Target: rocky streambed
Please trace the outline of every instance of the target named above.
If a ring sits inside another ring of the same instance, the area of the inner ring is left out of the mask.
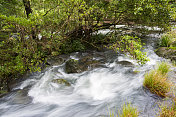
[[[113,52],[112,50],[108,50],[100,52],[95,51],[79,52],[73,53],[69,55],[63,55],[50,59],[46,62],[51,66],[39,73],[34,73],[29,76],[23,81],[18,83],[13,89],[10,93],[0,99],[0,116],[3,117],[70,117],[108,117],[109,110],[118,111],[125,102],[129,102],[133,105],[138,108],[140,117],[151,117],[155,116],[158,110],[160,102],[164,101],[162,98],[152,93],[148,90],[143,87],[144,74],[155,67],[156,64],[161,61],[165,61],[165,59],[158,56],[155,52],[155,48],[158,35],[153,36],[149,36],[145,39],[146,43],[143,51],[147,52],[147,56],[151,60],[144,65],[138,65],[136,61],[131,59],[131,58],[122,54]],[[174,72],[170,74],[174,77]],[[175,71],[174,66],[171,70]]]

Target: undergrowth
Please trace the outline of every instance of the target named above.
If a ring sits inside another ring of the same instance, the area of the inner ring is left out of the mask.
[[[108,37],[112,39],[112,40],[116,40],[115,43],[114,43],[110,46],[109,47],[109,48],[119,52],[121,52],[125,53],[129,55],[134,59],[136,59],[139,64],[145,64],[148,60],[149,62],[149,60],[146,55],[146,53],[141,51],[143,43],[142,45],[140,38],[131,36],[129,35],[125,35],[118,37],[115,33],[113,34],[112,32],[112,36]]]

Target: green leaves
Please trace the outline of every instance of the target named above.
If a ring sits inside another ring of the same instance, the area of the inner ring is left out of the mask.
[[[2,61],[0,65],[0,70],[4,71],[0,73],[0,77],[9,77],[9,74],[21,73],[29,69],[33,71],[39,70],[39,64],[42,62],[46,55],[58,55],[58,54],[84,50],[86,44],[90,43],[94,44],[99,42],[103,43],[104,42],[108,43],[115,42],[110,48],[119,51],[127,53],[135,59],[137,59],[140,64],[144,64],[147,60],[145,53],[141,52],[142,44],[138,38],[127,35],[121,36],[119,41],[116,34],[110,35],[111,39],[105,38],[98,40],[93,40],[92,36],[94,32],[104,28],[108,28],[113,25],[124,24],[128,24],[142,26],[157,26],[163,29],[168,29],[169,23],[173,18],[171,17],[176,17],[175,8],[172,4],[172,8],[167,0],[99,0],[30,0],[32,11],[28,19],[26,19],[25,8],[22,0],[0,0],[0,31],[11,30],[11,32],[18,33],[18,39],[10,38],[4,41],[0,42],[0,57]],[[38,38],[38,35],[41,35],[41,39]],[[68,47],[72,44],[72,48]],[[9,37],[8,35],[5,37]]]
[[[142,46],[141,42],[139,38],[127,35],[123,35],[125,36],[121,36],[119,40],[118,38],[117,41],[111,46],[108,47],[116,51],[118,51],[129,54],[133,59],[136,59],[139,64],[144,64],[148,61],[150,60],[146,57],[146,53],[142,52],[141,53]],[[116,38],[118,37],[114,36],[112,37]]]
[[[40,70],[39,64],[43,63],[45,54],[38,49],[34,40],[26,40],[25,42],[21,42],[18,40],[17,40],[14,39],[9,42],[8,40],[0,42],[1,49],[0,50],[0,54],[4,56],[0,56],[1,61],[0,62],[0,79],[4,79],[5,82],[10,75],[12,79],[10,80],[14,80],[15,79],[17,75],[25,73],[27,70],[36,71]]]

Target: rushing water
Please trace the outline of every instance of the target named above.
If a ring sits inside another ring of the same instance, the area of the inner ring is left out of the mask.
[[[161,99],[147,90],[143,88],[144,74],[155,66],[157,62],[162,61],[162,58],[158,57],[154,52],[155,42],[157,39],[157,37],[151,37],[151,36],[147,38],[146,45],[144,51],[147,52],[147,55],[150,60],[146,65],[140,66],[136,64],[136,61],[130,59],[130,58],[123,55],[118,55],[112,51],[98,52],[93,52],[90,54],[95,55],[94,59],[100,60],[105,58],[107,62],[100,67],[81,73],[67,74],[64,70],[65,64],[58,66],[53,66],[41,73],[37,73],[32,75],[13,89],[15,90],[0,99],[0,116],[3,117],[104,117],[108,116],[109,109],[115,111],[116,111],[126,102],[131,102],[131,104],[138,108],[141,117],[151,117],[155,115],[158,107],[158,104]],[[66,86],[62,84],[57,84],[51,81],[56,78],[60,78],[68,80],[71,84],[71,86]],[[123,60],[131,62],[136,66],[125,66],[121,65],[116,61],[125,61]],[[79,59],[80,55],[85,55],[89,53],[75,53],[75,55],[71,54],[70,58]]]

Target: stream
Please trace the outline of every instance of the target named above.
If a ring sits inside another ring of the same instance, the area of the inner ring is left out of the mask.
[[[78,60],[84,56],[93,56],[94,59],[100,61],[104,61],[100,66],[80,73],[75,73],[67,74],[65,71],[65,63],[47,68],[43,71],[39,73],[33,73],[25,80],[19,83],[13,90],[13,91],[1,98],[0,99],[0,117],[108,117],[108,113],[111,111],[117,112],[121,107],[124,103],[129,102],[134,106],[138,108],[140,117],[151,117],[155,116],[158,108],[159,103],[162,99],[149,91],[143,87],[144,74],[155,67],[158,62],[165,60],[157,55],[154,52],[159,35],[155,34],[147,36],[144,40],[146,44],[143,51],[147,52],[147,55],[150,60],[146,64],[142,66],[137,64],[137,62],[129,57],[122,54],[119,54],[109,50],[102,52],[93,51],[87,52],[79,52],[73,53],[69,55],[68,60],[71,58]],[[61,78],[67,80],[72,85],[68,86],[52,82],[54,78]],[[133,65],[125,65],[121,63],[130,63]]]

